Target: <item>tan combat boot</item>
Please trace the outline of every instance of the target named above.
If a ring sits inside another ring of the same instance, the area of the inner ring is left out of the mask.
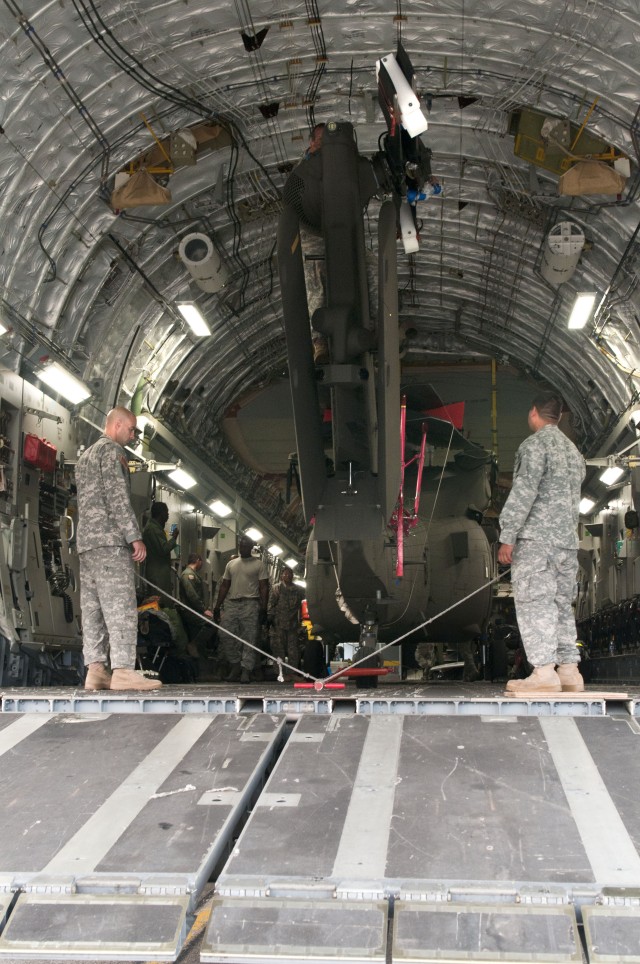
[[[106,690],[110,689],[111,681],[111,672],[107,669],[106,665],[100,662],[93,662],[87,668],[87,672],[84,685],[84,688],[88,690]]]
[[[162,687],[162,683],[158,680],[152,679],[133,669],[122,668],[120,669],[114,669],[112,675],[110,689],[123,691],[130,690],[154,690]]]
[[[574,663],[560,664],[556,667],[556,671],[561,683],[563,692],[583,692],[585,688],[583,678],[578,668],[578,664]]]
[[[509,680],[506,687],[507,693],[518,695],[525,695],[529,692],[542,693],[558,693],[562,691],[562,685],[559,677],[555,670],[554,664],[547,664],[547,665],[535,667],[533,671],[529,677],[525,679]]]

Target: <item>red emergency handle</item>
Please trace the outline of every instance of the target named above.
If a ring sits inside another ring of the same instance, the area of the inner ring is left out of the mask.
[[[323,683],[321,688],[332,689],[344,689],[346,684],[342,683]],[[294,683],[294,688],[316,689],[316,687],[314,683],[299,682],[301,683]]]

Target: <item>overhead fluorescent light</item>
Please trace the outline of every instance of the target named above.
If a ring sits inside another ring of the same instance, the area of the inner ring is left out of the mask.
[[[580,514],[587,514],[595,505],[595,501],[587,497],[583,497],[580,502],[579,506],[579,510]]]
[[[589,319],[597,296],[596,292],[583,292],[577,294],[568,323],[568,329],[580,329],[584,327]]]
[[[178,486],[182,489],[190,489],[196,484],[197,480],[187,471],[177,466],[173,471],[169,472],[169,478]]]
[[[258,543],[263,537],[263,533],[255,527],[250,527],[246,529],[244,534],[255,543]]]
[[[284,561],[284,564],[289,567],[293,570],[298,567],[298,560],[292,557],[290,557]]]
[[[293,581],[295,585],[299,586],[302,588],[306,588],[306,580],[299,578],[295,578]]]
[[[209,507],[214,514],[219,517],[224,518],[231,514],[233,509],[220,500],[215,500],[209,503]]]
[[[272,545],[267,547],[267,552],[273,556],[281,555],[284,551],[282,547],[281,547],[276,544],[272,544]]]
[[[73,404],[77,405],[91,396],[91,391],[85,383],[69,372],[56,362],[50,362],[34,372],[37,378]]]
[[[1,321],[0,324],[0,336],[8,331],[8,329]]]
[[[613,484],[619,480],[623,475],[625,471],[622,467],[612,466],[604,470],[599,477],[599,480],[608,486]]]
[[[191,302],[177,303],[176,306],[191,329],[194,334],[199,337],[205,337],[210,335],[211,331],[208,324],[197,306]]]

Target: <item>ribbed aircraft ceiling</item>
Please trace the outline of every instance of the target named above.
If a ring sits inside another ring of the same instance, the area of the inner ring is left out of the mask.
[[[515,4],[498,0],[275,2],[204,0],[70,0],[24,3],[0,2],[0,190],[2,321],[13,330],[2,338],[3,363],[29,376],[41,356],[57,357],[95,388],[87,413],[94,420],[117,401],[153,412],[242,496],[279,520],[294,539],[297,520],[287,519],[268,479],[260,478],[237,457],[222,429],[222,420],[239,399],[287,373],[274,242],[282,187],[290,166],[302,156],[312,123],[334,119],[353,123],[361,153],[372,155],[386,126],[376,98],[375,61],[402,44],[412,61],[429,127],[422,139],[433,152],[433,168],[444,195],[419,204],[420,252],[408,257],[399,245],[400,321],[415,332],[403,360],[406,370],[446,358],[455,363],[487,358],[562,389],[574,414],[578,440],[586,454],[602,451],[612,426],[636,400],[640,349],[637,269],[640,19],[638,0],[520,0]],[[616,194],[559,195],[559,173],[586,152],[610,165],[620,155],[630,159],[630,177]],[[177,253],[181,238],[195,231],[210,236],[229,280],[223,290],[207,295],[192,281]],[[550,284],[540,273],[545,236],[563,220],[584,234],[585,246],[573,277],[561,285]],[[117,172],[137,170],[143,159],[172,200],[115,211],[110,201]],[[584,330],[568,331],[567,319],[576,291],[597,291],[597,312]],[[213,335],[198,340],[181,321],[175,302],[195,299],[208,319]],[[188,127],[197,137],[195,155],[179,159],[174,135]],[[376,201],[365,214],[366,237],[375,248]]]

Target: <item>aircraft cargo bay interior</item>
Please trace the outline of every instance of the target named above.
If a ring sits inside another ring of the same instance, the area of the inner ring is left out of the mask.
[[[272,3],[267,0],[68,0],[0,3],[0,597],[0,961],[175,961],[181,964],[556,962],[640,963],[640,826],[636,803],[640,761],[640,245],[640,17],[637,0],[443,0]]]

